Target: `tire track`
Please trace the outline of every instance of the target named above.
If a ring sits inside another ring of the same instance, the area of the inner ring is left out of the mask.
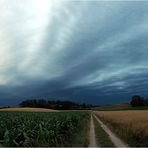
[[[91,115],[90,125],[90,129],[89,142],[89,147],[97,147],[96,140],[95,131],[94,120],[92,114]]]

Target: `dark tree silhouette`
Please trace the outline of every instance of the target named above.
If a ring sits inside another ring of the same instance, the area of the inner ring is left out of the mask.
[[[148,98],[146,99],[144,99],[144,106],[148,106]]]
[[[133,95],[131,102],[130,103],[132,107],[144,106],[142,105],[144,105],[144,101],[139,95],[135,95],[134,97]]]
[[[61,110],[66,110],[81,109],[89,109],[93,106],[91,105],[87,105],[83,103],[83,104],[76,103],[69,101],[59,101],[61,100],[54,101],[50,101],[42,99],[35,99],[31,100],[26,100],[20,103],[19,105],[22,107],[32,107],[43,108],[47,108]]]

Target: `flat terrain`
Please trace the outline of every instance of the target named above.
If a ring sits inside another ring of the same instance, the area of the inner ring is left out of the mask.
[[[10,108],[4,108],[0,109],[0,111],[10,111],[23,112],[59,112],[56,110],[51,109],[37,108],[23,107],[12,107]]]
[[[136,111],[95,111],[95,114],[106,124],[120,137],[126,141],[130,146],[148,146],[148,140],[147,142],[148,136],[148,111],[144,111],[140,110],[138,111],[134,110]]]
[[[120,111],[124,110],[122,111],[127,110],[148,110],[148,106],[136,107],[132,107],[128,104],[117,104],[115,105],[108,105],[97,107],[92,108],[92,110],[105,111],[119,111],[122,110]]]
[[[88,136],[87,133],[88,129],[86,128],[89,123],[90,115],[90,113],[81,111],[79,112],[10,112],[6,112],[2,111],[4,112],[0,112],[0,147],[53,147],[57,147],[76,146],[83,147],[88,145],[87,140]]]
[[[130,108],[130,105],[128,104],[118,104],[114,105],[107,105],[93,108],[93,110],[105,111],[110,110],[108,111],[113,110],[126,110]]]
[[[92,146],[107,147],[105,146],[117,147],[121,146],[128,147],[128,145],[134,147],[148,147],[148,110],[135,110],[105,111],[69,111],[60,111],[48,109],[36,108],[28,108],[30,107],[23,108],[16,107],[12,108],[6,108],[0,109],[0,146],[77,146],[81,147],[88,146]]]

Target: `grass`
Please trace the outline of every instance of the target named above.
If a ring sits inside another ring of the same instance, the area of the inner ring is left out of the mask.
[[[98,111],[94,112],[99,116],[99,118],[103,120],[118,136],[131,146],[134,147],[147,147],[148,145],[148,111]]]
[[[57,110],[49,109],[39,108],[25,107],[12,107],[10,108],[4,108],[0,109],[0,111],[10,111],[15,112],[13,111],[20,112],[59,112]]]
[[[95,131],[96,137],[97,145],[100,145],[102,147],[114,147],[114,145],[110,139],[108,135],[102,128],[96,119],[94,117]]]
[[[122,111],[127,110],[148,110],[148,106],[136,107],[132,107],[128,104],[117,104],[115,105],[109,105],[97,107],[92,108],[92,110],[105,111],[119,111],[122,110],[120,111],[124,110]]]
[[[72,140],[68,143],[72,144],[67,146],[75,147],[73,146],[81,147],[88,147],[89,143],[89,138],[90,124],[90,115],[89,113],[89,117],[83,120],[83,122],[81,124],[81,128],[77,129],[77,133],[76,131],[75,133],[71,139]]]

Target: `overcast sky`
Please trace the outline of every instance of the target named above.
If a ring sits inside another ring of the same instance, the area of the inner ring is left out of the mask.
[[[0,105],[5,104],[10,104],[26,98],[41,98],[68,99],[70,100],[90,103],[105,104],[127,102],[132,95],[138,94],[144,97],[148,97],[148,10],[148,2],[134,2],[125,1],[127,2],[87,1],[71,1],[37,0],[0,0],[0,82]]]

